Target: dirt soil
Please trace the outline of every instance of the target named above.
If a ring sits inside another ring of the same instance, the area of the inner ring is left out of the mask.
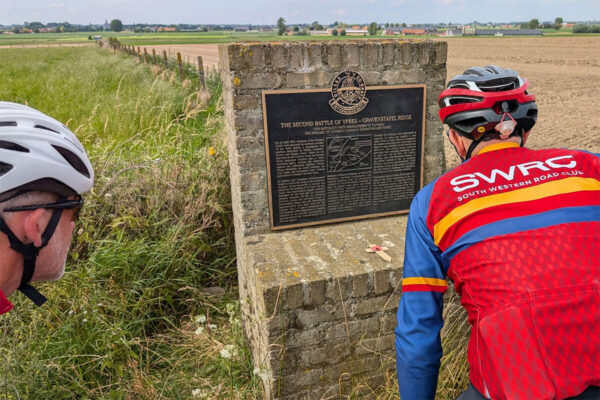
[[[596,35],[587,37],[501,38],[456,38],[448,39],[448,79],[471,67],[493,64],[514,69],[522,76],[530,81],[530,92],[536,94],[539,113],[538,121],[529,138],[528,148],[562,147],[600,152],[600,41]],[[199,55],[203,56],[205,66],[217,68],[218,60],[217,45],[197,45],[158,46],[157,49],[169,48],[173,51],[181,51],[184,57],[194,58]],[[454,151],[447,143],[448,167],[459,162]]]
[[[196,60],[198,56],[202,56],[205,73],[209,73],[213,70],[216,70],[218,66],[218,44],[194,44],[192,45],[161,45],[153,46],[157,53],[162,55],[162,51],[167,51],[168,54],[174,55],[178,52],[181,52],[183,60],[187,61],[196,65]],[[148,47],[148,51],[151,52],[152,47]]]

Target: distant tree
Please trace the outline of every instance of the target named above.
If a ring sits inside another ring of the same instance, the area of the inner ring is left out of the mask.
[[[558,17],[554,19],[556,20],[555,21],[554,26],[556,30],[562,29],[561,28],[563,23],[563,19],[562,17]]]
[[[121,20],[117,19],[113,19],[110,23],[110,27],[111,31],[117,32],[121,32],[123,29],[123,25]]]
[[[298,26],[294,26],[292,30],[294,32],[299,32],[299,30],[300,30]]]
[[[402,23],[401,26],[401,27],[406,28],[407,27],[406,23]],[[399,27],[399,24],[396,24],[396,27]]]
[[[346,30],[344,29],[342,29],[340,33],[341,36],[346,36]]]
[[[385,25],[383,25],[387,28],[388,28],[390,24],[389,23],[385,23]]]
[[[369,35],[373,36],[377,34],[378,24],[375,22],[371,22],[368,27],[368,31]]]
[[[24,24],[25,28],[26,28],[34,30],[37,29],[46,27],[40,22],[27,22],[26,20]]]
[[[332,31],[332,35],[334,36],[338,36],[338,31],[337,29],[333,29]]]
[[[534,18],[529,21],[529,28],[532,29],[536,29],[538,28],[540,24],[538,19]]]
[[[338,24],[340,28],[346,28],[348,25],[346,23],[342,22],[341,22]]]
[[[287,29],[285,23],[286,22],[284,18],[282,17],[280,17],[277,21],[278,34],[279,36],[283,35],[286,31]]]

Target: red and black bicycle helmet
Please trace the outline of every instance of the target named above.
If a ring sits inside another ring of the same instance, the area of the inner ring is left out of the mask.
[[[451,128],[455,130],[461,135],[478,143],[488,134],[496,133],[495,126],[505,118],[507,113],[516,123],[515,134],[521,134],[530,130],[535,124],[537,119],[537,108],[534,95],[527,92],[529,84],[527,80],[523,80],[516,71],[492,65],[488,65],[484,67],[472,67],[449,81],[447,88],[440,95],[438,99],[440,120]]]

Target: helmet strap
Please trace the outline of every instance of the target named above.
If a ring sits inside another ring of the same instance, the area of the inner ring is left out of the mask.
[[[23,273],[20,285],[18,289],[20,291],[38,306],[42,305],[48,300],[42,294],[29,284],[33,276],[37,258],[41,249],[45,247],[54,233],[62,215],[63,209],[54,209],[49,222],[41,236],[41,246],[36,246],[32,243],[25,244],[13,233],[4,220],[0,216],[0,231],[6,234],[9,240],[11,249],[23,255],[24,264],[23,269]]]

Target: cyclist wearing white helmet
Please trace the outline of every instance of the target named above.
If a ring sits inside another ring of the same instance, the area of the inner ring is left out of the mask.
[[[57,280],[62,276],[76,218],[83,203],[81,195],[92,188],[94,177],[92,166],[82,145],[71,131],[61,123],[30,107],[10,102],[0,102],[0,255],[0,315],[12,309],[12,304],[6,297],[18,289],[40,307],[47,299],[28,283],[35,281]]]

